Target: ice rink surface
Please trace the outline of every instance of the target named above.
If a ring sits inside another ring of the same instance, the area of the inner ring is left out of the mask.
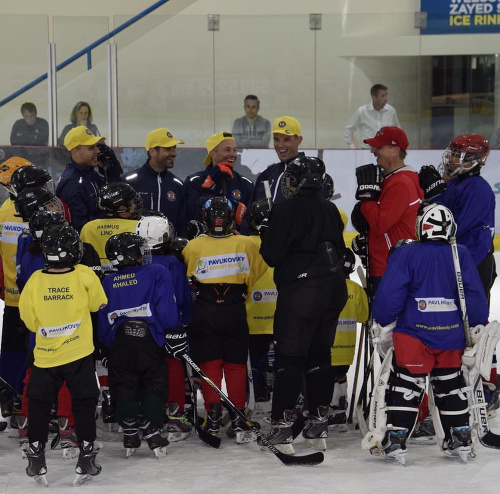
[[[478,494],[495,492],[500,484],[500,451],[477,445],[477,456],[465,465],[452,458],[445,457],[436,445],[408,445],[407,463],[404,467],[380,457],[375,457],[360,449],[361,435],[351,424],[347,433],[329,433],[324,461],[321,465],[309,467],[283,465],[273,454],[261,451],[256,444],[237,445],[234,439],[227,438],[223,428],[220,433],[222,444],[218,450],[203,444],[194,433],[185,441],[170,444],[167,457],[157,460],[144,443],[134,456],[126,460],[122,442],[101,439],[103,446],[97,457],[103,468],[101,474],[80,487],[72,487],[76,459],[63,461],[60,449],[50,450],[50,439],[47,445],[48,491],[56,493],[68,493],[75,489],[88,493],[112,494],[161,493],[188,493],[235,494],[239,493],[294,494],[324,493],[347,494],[392,494],[405,491],[414,494],[448,493],[453,494]],[[0,493],[32,493],[40,490],[47,492],[25,473],[26,461],[21,458],[17,438],[10,437],[7,431],[0,434]],[[496,282],[492,292],[491,319],[500,320],[500,281]],[[306,448],[300,436],[294,443],[296,456],[314,451]],[[500,434],[500,413],[490,421],[492,430]],[[262,423],[262,432],[267,431],[268,426],[264,420],[265,414],[258,414],[253,417]],[[500,255],[496,253],[497,265],[500,265]],[[348,382],[352,385],[352,366]]]

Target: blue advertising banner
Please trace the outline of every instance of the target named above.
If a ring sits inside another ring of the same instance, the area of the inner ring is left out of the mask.
[[[421,29],[421,35],[448,34],[492,33],[500,32],[500,0],[421,0],[421,12],[427,12],[427,27]]]

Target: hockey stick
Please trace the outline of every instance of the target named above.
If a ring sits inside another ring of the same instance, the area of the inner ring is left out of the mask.
[[[192,397],[193,417],[193,425],[199,438],[206,444],[216,449],[220,447],[221,439],[211,434],[206,431],[200,426],[198,422],[197,401],[197,388],[194,383],[192,372],[192,368],[190,366],[186,366],[186,371],[189,383],[191,390]]]
[[[229,408],[243,420],[248,428],[252,430],[261,441],[280,461],[286,465],[306,465],[304,466],[316,465],[323,462],[324,458],[323,453],[319,452],[303,456],[293,456],[282,453],[272,444],[269,441],[259,430],[213,382],[185,352],[182,357],[191,368],[199,374],[202,379],[223,399]]]
[[[477,369],[467,369],[464,365],[464,376],[468,385],[472,387],[471,400],[472,402],[471,407],[475,417],[478,439],[483,446],[495,449],[500,449],[500,435],[493,433],[489,427],[487,411],[481,375]],[[465,299],[465,293],[459,260],[456,238],[452,237],[450,241],[453,255],[453,259],[463,321],[467,349],[472,348],[472,338],[468,318]]]
[[[361,327],[361,330],[359,338],[358,347],[358,352],[356,360],[355,374],[353,384],[353,388],[352,390],[350,408],[347,420],[347,423],[352,424],[353,420],[354,406],[356,395],[357,384],[359,376],[359,372],[361,361],[361,355],[363,346],[365,326],[364,322]]]
[[[16,396],[23,393],[20,393],[8,382],[3,378],[0,375],[0,383],[1,383],[7,388]]]

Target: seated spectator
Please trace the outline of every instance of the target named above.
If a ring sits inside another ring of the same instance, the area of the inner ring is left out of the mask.
[[[22,103],[21,110],[20,109],[23,118],[16,121],[13,126],[11,132],[10,141],[11,145],[42,146],[48,145],[49,129],[48,122],[44,119],[37,117],[37,109],[34,103],[28,102]]]
[[[67,133],[72,129],[79,126],[84,126],[88,128],[95,136],[100,136],[98,129],[95,124],[92,123],[92,111],[90,106],[88,102],[83,101],[79,101],[74,107],[71,112],[70,119],[71,123],[65,126],[58,139],[57,144],[60,146],[64,145],[64,140]]]

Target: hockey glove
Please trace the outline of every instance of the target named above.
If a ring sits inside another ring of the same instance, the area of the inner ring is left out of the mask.
[[[218,182],[222,180],[230,179],[234,178],[233,171],[233,162],[223,162],[216,165],[213,165],[211,170],[202,185],[202,188],[211,188]]]
[[[445,182],[436,168],[432,165],[425,165],[420,168],[419,174],[419,183],[424,192],[424,198],[429,199],[444,192],[447,187]]]
[[[361,211],[361,202],[357,202],[354,207],[351,214],[351,222],[356,231],[360,233],[365,235],[368,231],[368,224],[366,220]]]
[[[355,254],[359,256],[362,264],[366,270],[367,264],[367,239],[365,235],[360,234],[354,237],[352,241],[352,249]]]
[[[165,334],[166,340],[165,347],[168,356],[173,358],[180,359],[183,354],[187,352],[188,346],[188,342],[186,330],[183,328],[170,328],[172,329],[167,329]]]
[[[246,205],[240,202],[235,202],[237,203],[233,203],[236,207],[235,215],[234,217],[234,221],[236,225],[240,226],[247,211],[247,209]]]
[[[386,355],[387,351],[393,346],[393,341],[392,339],[393,331],[396,325],[396,321],[391,323],[386,326],[382,326],[377,322],[374,319],[371,328],[372,339],[373,345],[377,347],[377,351],[382,358]]]
[[[186,239],[191,240],[207,232],[207,228],[204,222],[196,220],[189,220],[186,224],[179,232],[179,236]]]
[[[99,153],[97,157],[97,161],[99,162],[98,170],[103,176],[106,169],[108,175],[119,176],[124,173],[121,165],[113,149],[111,148],[101,141],[97,145],[99,149]]]
[[[356,176],[358,185],[355,196],[356,200],[377,200],[380,195],[382,178],[380,167],[372,164],[366,164],[368,165],[363,165],[356,168]]]
[[[258,229],[259,234],[261,238],[264,236],[269,226],[269,218],[264,218],[259,226],[257,227]]]

